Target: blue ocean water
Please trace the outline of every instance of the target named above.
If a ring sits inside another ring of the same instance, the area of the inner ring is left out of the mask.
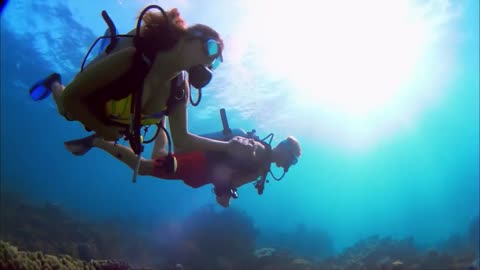
[[[269,233],[294,231],[303,226],[309,229],[325,231],[332,240],[336,251],[340,251],[359,240],[375,234],[397,237],[414,237],[416,241],[428,246],[447,238],[453,233],[464,232],[479,210],[479,26],[478,1],[464,1],[454,8],[459,12],[446,26],[448,43],[442,54],[427,51],[423,57],[435,59],[425,64],[412,76],[428,82],[440,79],[427,74],[439,64],[453,67],[442,74],[450,79],[433,84],[433,90],[416,97],[415,90],[403,96],[405,104],[419,105],[413,109],[399,106],[400,114],[415,111],[404,126],[384,132],[391,134],[365,150],[355,151],[342,146],[340,137],[346,137],[345,146],[373,130],[372,126],[395,122],[388,108],[371,117],[385,120],[364,125],[372,130],[354,128],[339,114],[322,112],[322,104],[313,109],[295,99],[297,89],[289,85],[288,78],[274,80],[268,70],[256,69],[255,78],[246,81],[241,67],[252,68],[257,55],[245,54],[241,61],[234,57],[236,52],[228,52],[236,62],[229,64],[228,54],[210,86],[206,88],[202,103],[197,107],[189,107],[189,130],[197,134],[222,130],[218,110],[226,107],[232,128],[256,129],[262,136],[274,131],[276,144],[286,135],[294,135],[300,140],[303,152],[299,162],[281,182],[269,181],[264,195],[259,196],[251,185],[240,188],[240,198],[232,202],[232,207],[244,210],[261,232]],[[36,202],[51,201],[74,212],[91,218],[121,217],[144,222],[185,217],[198,208],[215,202],[210,186],[194,190],[179,181],[163,181],[149,177],[141,177],[135,185],[131,181],[132,171],[96,148],[81,158],[73,156],[63,148],[64,141],[85,136],[85,131],[78,123],[68,122],[57,114],[53,99],[35,103],[29,98],[27,90],[32,83],[53,71],[61,72],[65,82],[70,81],[78,70],[84,55],[95,38],[103,34],[106,28],[100,16],[100,10],[107,9],[121,33],[132,29],[138,12],[147,4],[142,1],[108,1],[97,3],[53,1],[10,1],[1,16],[1,174],[2,190],[16,190]],[[232,10],[242,10],[240,0],[229,3],[218,1],[176,1],[167,3],[168,7],[178,6],[186,20],[214,25],[229,43],[241,44],[229,30],[243,22],[244,18]],[[317,135],[319,131],[333,134],[329,140]],[[291,44],[302,46],[301,38]],[[422,106],[424,100],[430,100],[429,106]],[[364,119],[353,124],[362,126]]]

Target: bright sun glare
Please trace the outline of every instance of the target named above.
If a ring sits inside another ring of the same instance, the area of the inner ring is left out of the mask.
[[[236,76],[245,69],[247,55],[254,59],[252,73],[262,72],[261,79],[269,77],[273,81],[281,81],[287,90],[283,94],[288,102],[289,110],[296,111],[300,110],[309,111],[311,121],[319,120],[311,113],[320,112],[334,116],[350,126],[344,128],[344,132],[366,133],[362,143],[366,144],[376,136],[372,130],[381,123],[369,120],[396,106],[402,108],[410,104],[398,105],[399,100],[407,100],[411,103],[415,103],[415,95],[405,99],[405,92],[412,96],[412,89],[406,89],[419,79],[418,69],[420,65],[431,65],[436,63],[425,63],[424,59],[436,38],[438,24],[441,24],[449,7],[448,1],[422,1],[421,6],[411,1],[384,1],[380,0],[360,1],[325,1],[295,0],[293,5],[288,5],[272,0],[246,0],[241,2],[246,13],[242,22],[235,33],[239,42],[246,45],[236,46],[229,58],[237,64]],[[432,73],[421,76],[439,76]],[[255,93],[262,93],[259,89]]]

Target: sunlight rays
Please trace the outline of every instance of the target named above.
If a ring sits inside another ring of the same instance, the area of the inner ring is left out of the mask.
[[[225,53],[228,60],[222,75],[228,84],[217,83],[228,89],[228,93],[219,93],[218,97],[228,106],[247,112],[244,117],[255,115],[258,122],[279,128],[286,128],[285,123],[295,130],[326,139],[341,146],[363,148],[372,146],[403,128],[415,126],[409,121],[415,121],[434,99],[426,100],[425,96],[434,96],[445,90],[440,86],[448,80],[452,52],[440,43],[449,38],[447,27],[458,11],[446,1],[424,1],[417,3],[410,1],[326,1],[320,3],[303,0],[295,1],[295,5],[280,5],[278,1],[253,1],[244,1],[245,20],[240,23]],[[269,114],[262,117],[262,107],[269,107]],[[333,137],[325,138],[330,128]],[[235,82],[243,82],[238,87]]]

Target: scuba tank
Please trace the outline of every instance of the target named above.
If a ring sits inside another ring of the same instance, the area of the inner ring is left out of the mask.
[[[246,132],[245,130],[238,128],[232,129],[229,127],[228,120],[226,115],[226,111],[224,108],[220,109],[220,114],[222,122],[223,130],[221,131],[204,134],[199,135],[201,136],[217,140],[226,141],[230,141],[233,137],[238,136],[255,139],[255,140],[259,140],[259,137],[255,135],[256,131],[254,129],[250,132]]]
[[[221,131],[204,134],[202,134],[199,136],[206,137],[212,139],[224,141],[228,141],[234,137],[237,136],[247,137],[247,133],[245,130],[241,129],[231,129],[229,133],[225,134],[225,132],[223,130]]]

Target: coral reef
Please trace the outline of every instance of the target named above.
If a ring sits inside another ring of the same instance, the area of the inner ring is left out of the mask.
[[[468,241],[469,245],[475,252],[477,255],[480,251],[479,249],[480,243],[480,216],[475,216],[470,223],[468,230]]]
[[[364,270],[456,270],[479,270],[478,256],[479,219],[475,218],[463,234],[453,234],[434,249],[430,250],[421,250],[417,247],[413,238],[395,239],[388,237],[372,236],[360,241],[336,255],[325,256],[334,244],[325,232],[308,231],[303,224],[283,239],[269,242],[266,238],[262,239],[263,243],[259,245],[258,240],[260,233],[256,230],[250,217],[235,208],[220,209],[212,205],[199,208],[183,220],[167,221],[149,226],[127,223],[117,220],[99,224],[83,222],[70,216],[59,206],[48,203],[40,207],[27,204],[15,197],[4,194],[5,206],[2,210],[2,219],[4,219],[4,232],[0,246],[0,269],[98,269],[110,270],[145,269],[168,270]],[[272,237],[283,237],[278,234]]]
[[[20,251],[15,247],[6,242],[0,241],[0,270],[33,270],[37,269],[48,270],[75,270],[79,269],[84,270],[147,270],[146,268],[142,269],[131,268],[127,263],[105,260],[92,260],[88,262],[73,258],[67,255],[61,256],[57,256],[46,254],[42,252],[32,252]]]
[[[312,228],[302,223],[297,225],[295,230],[291,232],[285,232],[281,233],[275,232],[262,232],[256,241],[261,245],[266,245],[280,249],[287,249],[296,256],[303,257],[316,261],[334,255],[334,247],[333,242],[329,235],[323,230],[316,228]]]
[[[457,252],[456,255],[451,253],[434,251],[435,250],[423,251],[417,249],[413,238],[409,238],[396,240],[389,237],[372,236],[357,242],[357,243],[351,247],[346,249],[340,254],[315,262],[293,255],[289,250],[278,250],[274,248],[262,248],[255,251],[257,259],[254,269],[268,270],[272,269],[291,270],[448,270],[477,270],[480,268],[474,265],[475,254],[470,251],[464,251],[464,253]]]
[[[457,256],[444,252],[440,253],[432,250],[425,252],[418,250],[415,245],[413,238],[395,240],[389,237],[381,238],[378,236],[373,236],[358,242],[353,246],[347,249],[339,255],[321,262],[318,269],[333,270],[362,270],[366,269],[391,270],[451,270],[460,269],[464,270],[469,269],[474,259],[474,254],[467,252]]]
[[[100,224],[87,223],[74,218],[69,215],[59,206],[48,202],[41,207],[26,203],[17,194],[2,192],[4,203],[2,210],[3,229],[2,240],[8,242],[22,250],[33,251],[41,251],[47,254],[56,255],[66,255],[86,261],[93,259],[113,258],[117,260],[127,261],[132,264],[142,266],[146,263],[150,265],[160,259],[149,246],[148,237],[143,237],[134,231],[125,231],[118,222],[113,221]]]
[[[334,265],[340,266],[344,269],[359,269],[364,266],[367,269],[375,269],[380,266],[392,263],[394,261],[410,262],[415,257],[416,251],[413,240],[412,238],[396,241],[390,238],[381,238],[378,236],[373,236],[358,242],[353,246],[347,249],[341,254],[335,258]]]
[[[196,269],[242,269],[246,265],[253,265],[256,233],[251,219],[244,213],[234,209],[227,209],[219,211],[212,205],[200,208],[176,226],[166,222],[162,227],[157,225],[152,228],[136,225],[132,227],[131,222],[126,227],[118,220],[100,224],[96,224],[83,222],[68,215],[60,206],[48,203],[40,207],[25,203],[15,195],[5,194],[5,205],[2,217],[5,221],[5,228],[2,240],[9,242],[20,249],[34,252],[41,251],[47,254],[61,256],[67,255],[85,261],[109,258],[115,260],[126,261],[131,265],[138,267],[148,266],[157,269],[178,269],[177,264],[181,263],[185,270]]]
[[[208,205],[193,212],[180,226],[176,226],[176,230],[162,235],[169,235],[159,239],[160,243],[160,249],[169,259],[170,263],[174,263],[181,262],[185,269],[193,270],[196,269],[208,269],[212,270],[221,269],[251,269],[255,258],[254,255],[256,231],[253,225],[253,221],[244,213],[232,208],[216,211],[214,205]]]

